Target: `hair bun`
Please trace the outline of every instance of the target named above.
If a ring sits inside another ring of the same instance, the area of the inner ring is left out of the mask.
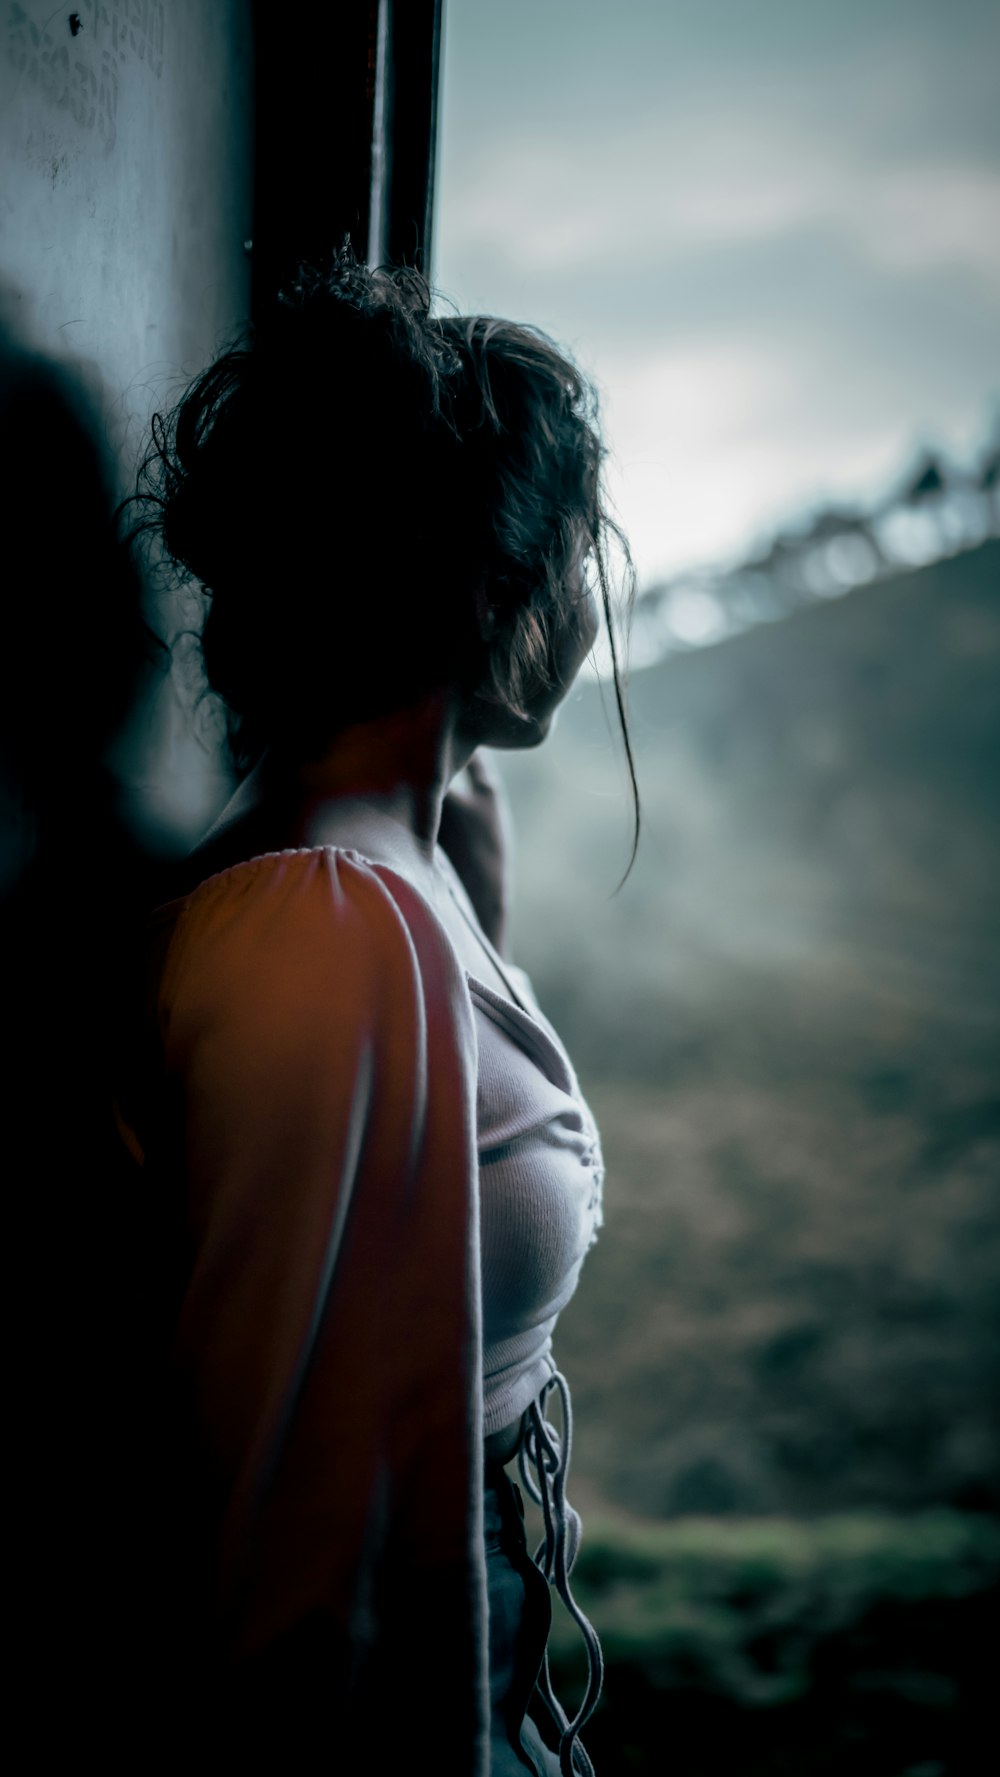
[[[139,528],[155,532],[179,569],[199,579],[209,597],[201,648],[208,679],[231,709],[245,759],[272,737],[338,725],[407,702],[428,685],[476,682],[477,695],[523,720],[531,689],[548,670],[550,633],[573,617],[566,586],[583,536],[597,544],[616,531],[600,501],[601,442],[593,393],[570,359],[539,331],[491,316],[432,315],[427,278],[411,267],[369,267],[346,242],[326,263],[300,262],[259,321],[192,384],[172,414],[158,422],[138,480]],[[485,658],[472,595],[487,579],[497,632]]]
[[[403,266],[373,268],[357,258],[348,238],[341,247],[325,265],[303,260],[277,292],[277,305],[280,310],[296,312],[306,309],[324,309],[324,298],[335,304],[341,304],[363,318],[383,318],[389,313],[420,323],[428,321],[433,293],[427,279],[415,268]]]

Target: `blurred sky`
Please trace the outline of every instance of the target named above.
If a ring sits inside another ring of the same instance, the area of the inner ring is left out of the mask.
[[[445,0],[444,80],[434,279],[462,308],[535,321],[571,348],[602,389],[614,459],[610,480],[643,583],[679,568],[738,556],[779,522],[830,496],[878,497],[924,443],[967,457],[982,441],[1000,398],[1000,0],[565,0]]]

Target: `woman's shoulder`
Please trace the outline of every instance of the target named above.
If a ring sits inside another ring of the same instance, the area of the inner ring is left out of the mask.
[[[148,928],[149,958],[158,1006],[176,1018],[181,1008],[227,1005],[233,1017],[248,1016],[251,1003],[258,1023],[259,1008],[287,1009],[290,1018],[319,1020],[317,1008],[363,1008],[367,1019],[390,1018],[394,1024],[426,1018],[428,1002],[444,1000],[466,1025],[467,979],[447,932],[418,883],[398,865],[340,844],[265,852],[211,872],[153,910]]]
[[[350,845],[328,844],[261,852],[211,870],[200,867],[197,855],[186,861],[182,874],[175,874],[166,895],[159,897],[147,920],[149,931],[165,930],[188,938],[222,934],[237,923],[260,922],[270,940],[299,935],[314,943],[320,934],[336,935],[337,931],[357,924],[360,917],[376,932],[384,921],[444,932],[442,926],[414,874]]]

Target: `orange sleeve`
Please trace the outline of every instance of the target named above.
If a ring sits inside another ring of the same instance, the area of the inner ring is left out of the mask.
[[[469,1777],[483,1762],[486,1709],[485,1590],[481,1534],[481,1375],[475,1125],[475,1033],[463,972],[434,914],[403,877],[331,848],[254,860],[201,885],[181,916],[166,958],[157,1012],[190,1256],[174,1340],[172,1367],[186,1462],[206,1525],[212,1614],[207,1657],[221,1671],[247,1670],[308,1623],[323,1624],[336,1673],[313,1660],[307,1679],[343,1711],[357,1699],[395,1696],[404,1713],[441,1708],[441,1674],[447,1673],[450,1752],[435,1765]]]

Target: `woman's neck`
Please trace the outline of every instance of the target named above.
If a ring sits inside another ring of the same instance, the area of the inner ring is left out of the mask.
[[[358,805],[375,811],[407,829],[428,861],[432,859],[440,825],[442,804],[450,782],[471,755],[474,746],[460,737],[454,698],[448,691],[434,692],[413,705],[341,729],[321,755],[303,762],[278,747],[272,749],[260,767],[260,790],[269,802],[280,801],[294,827],[294,842],[303,845],[329,844],[331,826],[341,827],[346,807]]]

